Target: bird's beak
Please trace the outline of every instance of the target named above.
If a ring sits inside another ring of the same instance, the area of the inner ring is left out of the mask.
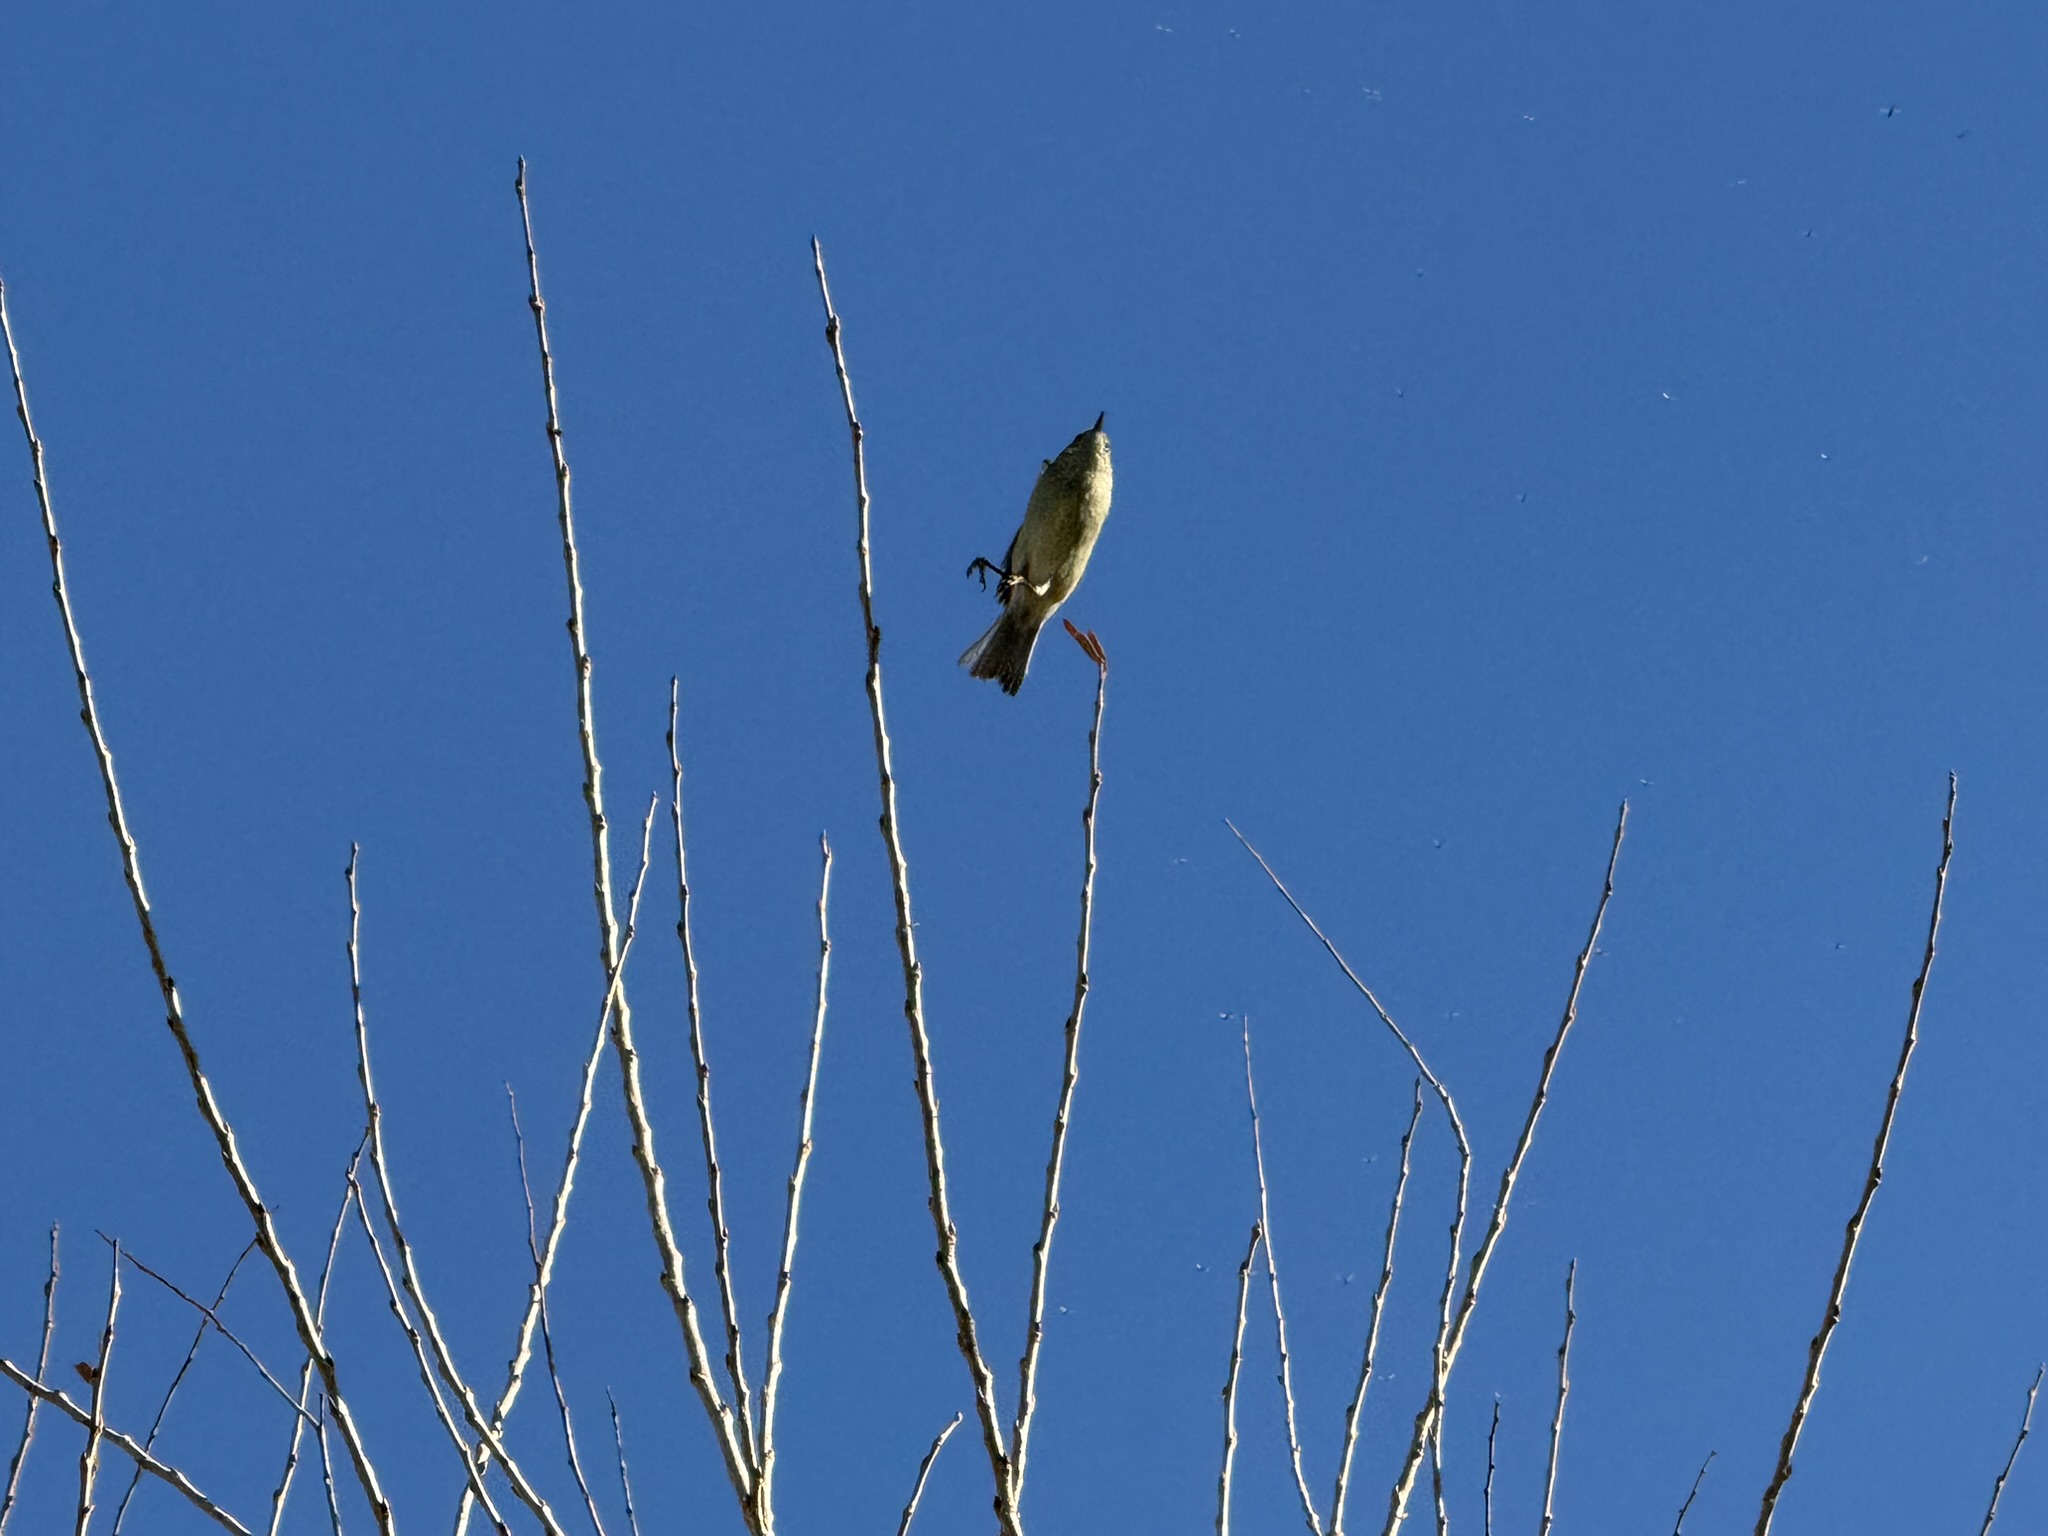
[[[1106,417],[1106,412],[1099,413],[1097,422],[1094,425],[1093,431],[1100,432],[1103,430],[1103,424]]]

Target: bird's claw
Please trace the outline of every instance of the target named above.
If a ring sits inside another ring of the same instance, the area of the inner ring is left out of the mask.
[[[986,592],[989,573],[995,574],[999,580],[999,594],[1014,585],[1018,579],[1004,567],[983,557],[976,557],[967,568],[966,575],[979,577],[982,590]]]

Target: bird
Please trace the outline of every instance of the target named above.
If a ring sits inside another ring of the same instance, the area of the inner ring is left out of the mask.
[[[1054,458],[1045,462],[1032,491],[1022,521],[1000,566],[979,557],[968,567],[968,575],[998,576],[997,596],[1004,610],[994,624],[959,657],[973,678],[996,680],[1006,695],[1016,695],[1024,681],[1039,631],[1081,581],[1110,508],[1113,482],[1110,441],[1103,428],[1106,412]]]

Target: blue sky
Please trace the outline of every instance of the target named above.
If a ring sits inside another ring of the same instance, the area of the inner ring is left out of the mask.
[[[1518,1127],[1598,892],[1616,805],[1632,803],[1619,891],[1452,1402],[1448,1454],[1454,1523],[1474,1530],[1491,1398],[1502,1396],[1501,1517],[1534,1522],[1562,1307],[1561,1275],[1580,1260],[1559,1510],[1582,1530],[1658,1528],[1717,1451],[1688,1528],[1747,1527],[1798,1380],[1862,1173],[1918,961],[1951,770],[1961,776],[1951,903],[1924,1038],[1780,1531],[1951,1527],[1979,1517],[2048,1335],[2039,1086],[2048,1065],[2048,534],[2040,517],[2047,36],[2013,6],[204,7],[175,15],[121,4],[10,14],[0,52],[0,259],[63,522],[75,599],[167,945],[217,1086],[297,1252],[311,1252],[359,1121],[347,1013],[342,866],[360,841],[366,990],[404,1200],[460,1355],[488,1378],[509,1349],[524,1245],[502,1084],[550,1178],[602,979],[595,961],[562,585],[513,181],[525,155],[563,400],[590,604],[597,702],[614,822],[666,783],[664,712],[679,676],[700,961],[745,1311],[758,1355],[808,1023],[818,836],[837,853],[834,984],[793,1321],[780,1472],[784,1529],[886,1526],[967,1383],[930,1261],[862,687],[849,468],[807,243],[822,239],[868,435],[877,603],[966,1266],[1011,1362],[1024,1294],[1071,971],[1091,668],[1062,636],[1016,700],[953,665],[993,600],[961,571],[1001,553],[1040,463],[1105,410],[1117,465],[1116,510],[1068,612],[1112,658],[1092,993],[1026,1513],[1035,1528],[1184,1529],[1211,1517],[1234,1272],[1254,1210],[1237,1019],[1249,1013],[1309,1455],[1319,1495],[1330,1471],[1412,1082],[1405,1063],[1235,844],[1229,815],[1270,857],[1459,1094],[1487,1188]],[[67,1234],[59,1361],[90,1354],[105,1275],[95,1227],[209,1292],[247,1237],[197,1120],[134,931],[64,661],[19,444],[0,475],[0,1353],[30,1357],[45,1241]],[[612,1076],[606,1078],[557,1302],[566,1376],[594,1439],[617,1393],[649,1528],[740,1529],[656,1287]],[[343,1262],[342,1342],[410,1528],[437,1525],[454,1485],[359,1247]],[[1440,1119],[1420,1137],[1383,1378],[1359,1476],[1375,1509],[1427,1372],[1423,1332],[1440,1258],[1450,1158]],[[233,1508],[253,1512],[274,1480],[281,1416],[226,1351],[206,1356],[164,1443]],[[707,1240],[691,1177],[672,889],[654,886],[631,978],[696,1284],[708,1298]],[[1269,1343],[1255,1310],[1236,1517],[1251,1533],[1295,1529]],[[187,1335],[177,1307],[133,1281],[117,1358],[116,1422],[145,1421]],[[935,1471],[921,1522],[985,1519],[987,1480],[964,1432]],[[70,1432],[46,1425],[19,1530],[64,1518]],[[274,1293],[250,1276],[231,1314],[289,1363]],[[2048,1472],[2022,1461],[2000,1517],[2023,1529],[2048,1512]],[[522,1408],[514,1437],[568,1502],[542,1402]]]

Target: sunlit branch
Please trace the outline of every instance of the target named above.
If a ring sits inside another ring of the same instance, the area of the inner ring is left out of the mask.
[[[133,1439],[101,1421],[98,1432],[99,1438],[133,1460],[142,1469],[172,1487],[208,1517],[239,1536],[252,1536],[247,1528],[199,1490],[178,1469],[157,1459]],[[94,1415],[58,1389],[50,1387],[9,1360],[0,1357],[0,1374],[39,1400],[49,1404],[89,1431],[93,1428]]]
[[[898,1536],[908,1536],[914,1517],[931,1470],[946,1441],[963,1420],[963,1415],[957,1411],[952,1420],[940,1432],[922,1459],[915,1483],[900,1520]]]
[[[546,428],[557,488],[557,506],[569,607],[568,629],[576,678],[578,728],[593,859],[593,897],[599,921],[601,967],[615,996],[611,1034],[620,1065],[634,1160],[642,1179],[651,1230],[661,1262],[661,1281],[681,1329],[692,1383],[716,1435],[727,1473],[744,1510],[753,1508],[756,1475],[743,1450],[735,1417],[718,1386],[685,1277],[684,1261],[666,1199],[666,1181],[655,1147],[620,963],[622,943],[614,897],[602,787],[602,768],[596,745],[592,691],[593,661],[586,642],[583,594],[572,512],[571,475],[566,456],[523,162],[521,158],[515,188],[524,230],[529,282],[529,306],[535,323],[546,409]]]
[[[1568,1369],[1570,1344],[1576,1321],[1574,1304],[1576,1264],[1575,1258],[1569,1265],[1565,1284],[1566,1306],[1564,1330],[1558,1352],[1558,1384],[1555,1409],[1551,1430],[1541,1518],[1537,1536],[1549,1536],[1554,1521],[1554,1496],[1565,1413],[1570,1386]]]
[[[286,1503],[296,1472],[300,1447],[307,1420],[307,1408],[312,1394],[313,1364],[309,1359],[301,1368],[299,1391],[294,1403],[296,1411],[283,1469],[272,1497],[272,1511],[267,1536],[278,1536]],[[332,1228],[318,1282],[315,1303],[315,1317],[324,1327],[324,1312],[336,1256],[349,1211],[356,1197],[356,1172],[367,1143],[367,1129],[353,1152],[345,1174],[344,1191]]]
[[[1081,1029],[1089,988],[1093,901],[1096,870],[1096,826],[1101,787],[1100,740],[1106,694],[1107,663],[1105,652],[1093,632],[1083,632],[1067,621],[1064,627],[1097,668],[1097,685],[1093,722],[1089,736],[1090,786],[1083,812],[1083,861],[1073,1003],[1065,1028],[1065,1059],[1046,1172],[1039,1238],[1034,1247],[1025,1350],[1020,1361],[1018,1395],[1012,1437],[1012,1500],[1021,1510],[1032,1419],[1036,1406],[1036,1375],[1044,1334],[1043,1326],[1051,1248],[1060,1213],[1060,1187],[1071,1108],[1078,1078]]]
[[[91,1388],[88,1412],[87,1439],[80,1460],[80,1487],[75,1530],[77,1536],[87,1536],[95,1504],[95,1490],[101,1448],[105,1431],[105,1396],[116,1329],[116,1320],[122,1293],[120,1273],[122,1254],[118,1242],[111,1244],[110,1288],[96,1364],[88,1370],[80,1367]]]
[[[261,1248],[279,1278],[302,1346],[315,1362],[356,1475],[383,1536],[394,1536],[393,1516],[341,1389],[338,1367],[323,1338],[292,1261],[240,1150],[232,1125],[216,1099],[183,1012],[182,1001],[162,948],[143,881],[138,844],[131,832],[70,599],[61,543],[48,487],[43,445],[34,428],[21,363],[6,305],[5,283],[0,281],[0,335],[8,352],[17,413],[25,433],[52,577],[52,589],[64,631],[85,730],[93,750],[130,897],[165,1010],[165,1022],[179,1050],[199,1113],[215,1139],[217,1151],[251,1222]]]
[[[384,1222],[392,1237],[398,1263],[397,1278],[419,1324],[416,1331],[409,1323],[406,1330],[418,1349],[423,1342],[422,1368],[429,1362],[460,1409],[471,1434],[487,1446],[505,1474],[515,1496],[540,1520],[548,1536],[565,1536],[547,1502],[488,1423],[471,1389],[461,1374],[428,1298],[411,1242],[402,1224],[382,1131],[382,1108],[374,1086],[360,964],[361,910],[358,889],[359,847],[353,846],[345,874],[350,906],[350,925],[347,943],[358,1075],[366,1116],[369,1164],[376,1181]],[[361,1215],[376,1251],[375,1233],[366,1208]],[[481,1475],[473,1465],[468,1470],[472,1488],[481,1488]],[[406,1321],[394,1295],[393,1311]],[[459,1433],[455,1434],[458,1449],[464,1444]]]
[[[1323,1529],[1307,1484],[1297,1423],[1297,1411],[1285,1317],[1281,1294],[1263,1154],[1261,1127],[1256,1098],[1248,1015],[1242,1019],[1242,1036],[1248,1104],[1252,1131],[1259,1202],[1259,1229],[1263,1237],[1274,1319],[1279,1368],[1278,1379],[1283,1391],[1285,1429],[1293,1473],[1301,1508],[1311,1536],[1323,1536]]]
[[[1986,1515],[1980,1530],[1980,1536],[1988,1536],[1995,1519],[2005,1485],[2013,1470],[2025,1441],[2030,1431],[2031,1419],[2044,1371],[2048,1371],[2048,1366],[2039,1367],[2027,1395],[2022,1419],[2007,1461],[1995,1481]]]
[[[37,1411],[42,1399],[32,1392],[27,1395],[22,1432],[10,1463],[4,1497],[0,1497],[0,1536],[4,1536],[7,1520],[12,1514],[28,1452],[33,1440]],[[44,1290],[45,1312],[35,1376],[36,1381],[44,1380],[47,1370],[55,1319],[55,1292],[60,1275],[59,1252],[59,1227],[53,1223],[50,1233],[50,1262],[48,1279]]]
[[[995,1508],[1004,1536],[1023,1536],[1014,1497],[1012,1469],[996,1399],[994,1378],[983,1353],[958,1253],[958,1232],[952,1216],[946,1176],[938,1094],[924,1009],[921,965],[917,959],[907,866],[900,835],[891,744],[887,729],[880,664],[881,631],[875,620],[870,545],[870,501],[865,474],[864,431],[857,414],[842,344],[841,322],[832,304],[820,244],[813,240],[814,268],[826,317],[825,338],[831,351],[851,442],[858,520],[859,594],[867,656],[866,678],[881,801],[880,827],[890,866],[896,914],[896,938],[905,987],[904,1009],[914,1061],[914,1078],[921,1111],[929,1190],[928,1204],[936,1237],[936,1256],[955,1318],[957,1345],[969,1369],[986,1452],[995,1484]]]
[[[256,1248],[253,1237],[233,1262],[210,1307],[201,1305],[202,1316],[186,1354],[165,1392],[143,1441],[145,1449],[153,1449],[172,1402],[196,1358],[209,1328],[216,1325],[218,1312],[243,1264]],[[127,1512],[142,1477],[142,1469],[138,1466],[133,1468],[112,1524],[112,1536],[119,1536]],[[164,1285],[170,1284],[130,1255],[129,1261]],[[238,1339],[237,1344],[253,1362],[254,1357]],[[287,1395],[286,1400],[296,1410],[298,1405]]]
[[[596,1075],[605,1051],[614,1010],[619,1001],[624,969],[635,939],[640,898],[648,871],[655,800],[652,796],[644,818],[639,867],[628,897],[628,916],[617,957],[609,967],[597,1025],[582,1068],[578,1103],[567,1142],[562,1171],[557,1181],[548,1233],[539,1248],[533,1279],[529,1282],[527,1304],[507,1368],[506,1381],[490,1417],[493,1432],[501,1432],[520,1392],[566,1225],[584,1137],[593,1106]],[[455,1526],[457,1536],[464,1536],[474,1497],[465,1483]],[[472,1457],[482,1462],[489,1452],[479,1443],[472,1446]]]
[[[1236,1393],[1242,1361],[1252,1271],[1262,1236],[1262,1227],[1254,1222],[1245,1256],[1238,1270],[1237,1297],[1233,1341],[1225,1383],[1222,1392],[1224,1428],[1218,1491],[1217,1536],[1228,1536],[1231,1493],[1237,1438],[1235,1411]]]
[[[698,972],[691,930],[691,894],[688,880],[683,815],[682,773],[677,736],[680,682],[672,677],[666,740],[671,770],[671,809],[679,915],[676,928],[684,964],[687,1031],[695,1074],[698,1117],[706,1174],[707,1208],[712,1228],[714,1270],[726,1340],[725,1368],[732,1393],[742,1452],[755,1471],[758,1502],[760,1458],[744,1361],[738,1306],[730,1271],[730,1231],[725,1215],[723,1169],[718,1155],[711,1098],[711,1077],[702,1024]]]
[[[1768,1536],[1780,1496],[1793,1471],[1795,1451],[1818,1388],[1824,1355],[1843,1314],[1843,1304],[1855,1252],[1884,1172],[1884,1162],[1910,1062],[1916,1046],[1925,991],[1934,961],[1953,843],[1953,827],[1957,793],[1957,777],[1951,773],[1942,828],[1942,844],[1921,967],[1911,989],[1909,1008],[1899,1059],[1890,1082],[1862,1193],[1848,1222],[1822,1323],[1810,1344],[1806,1369],[1772,1476],[1764,1492],[1754,1536]]]
[[[1511,1200],[1546,1104],[1557,1062],[1577,1016],[1581,991],[1603,927],[1626,830],[1629,806],[1625,800],[1620,807],[1600,896],[1586,940],[1576,959],[1571,984],[1555,1035],[1545,1054],[1520,1135],[1504,1169],[1485,1233],[1473,1253],[1459,1306],[1439,1353],[1438,1376],[1430,1399],[1419,1414],[1406,1461],[1390,1495],[1388,1517],[1382,1536],[1396,1536],[1429,1437],[1436,1433],[1444,1408],[1450,1375],[1479,1298],[1481,1285],[1507,1221]]]
[[[551,1323],[543,1287],[539,1326],[544,1362],[558,1410],[558,1418],[562,1427],[567,1460],[597,1536],[605,1536],[604,1526],[582,1466],[571,1413],[553,1345]],[[515,1095],[509,1082],[506,1088],[516,1159],[527,1220],[529,1254],[537,1274],[542,1262],[535,1209]]]
[[[812,1149],[812,1124],[826,1015],[831,949],[828,915],[833,855],[827,838],[820,834],[821,871],[818,903],[819,957],[813,1025],[806,1082],[800,1096],[797,1148],[786,1190],[785,1220],[774,1302],[768,1320],[768,1338],[763,1377],[760,1430],[762,1503],[771,1508],[775,1457],[775,1423],[783,1361],[782,1342],[792,1284],[802,1194]]]

